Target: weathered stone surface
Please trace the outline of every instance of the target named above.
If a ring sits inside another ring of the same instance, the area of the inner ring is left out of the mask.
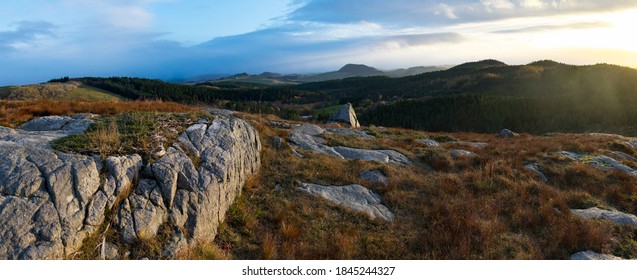
[[[108,175],[105,180],[103,185],[103,189],[108,199],[107,207],[111,209],[117,200],[121,200],[126,197],[122,197],[122,196],[129,193],[133,186],[136,182],[143,165],[141,156],[137,155],[130,155],[132,156],[109,157],[103,162]]]
[[[334,150],[341,155],[344,159],[357,159],[369,161],[378,161],[383,163],[404,164],[411,164],[411,162],[408,158],[401,154],[395,151],[391,150],[374,150],[358,149],[340,146],[338,147],[334,147]]]
[[[323,134],[326,130],[316,125],[308,124],[304,124],[294,129],[294,132],[296,132],[311,136],[317,136]]]
[[[426,146],[433,147],[437,147],[441,145],[436,141],[432,139],[415,139],[416,142]]]
[[[340,108],[337,112],[332,115],[328,121],[328,123],[342,123],[347,125],[353,128],[359,128],[360,126],[353,107],[349,102]]]
[[[224,220],[227,209],[241,190],[247,177],[257,172],[260,166],[259,156],[261,145],[256,130],[245,121],[235,118],[217,117],[210,126],[199,124],[188,129],[180,136],[178,144],[168,150],[166,155],[151,165],[158,187],[153,189],[148,198],[150,203],[146,202],[147,210],[140,210],[139,217],[147,221],[148,227],[153,232],[162,215],[153,199],[153,194],[160,190],[168,213],[168,217],[176,227],[185,229],[190,241],[213,241],[219,223]],[[133,207],[133,212],[138,211]]]
[[[78,134],[84,132],[93,121],[90,119],[93,115],[82,114],[72,117],[65,117],[53,116],[36,118],[22,125],[19,129],[0,128],[0,140],[16,143],[25,146],[45,148],[50,149],[50,141],[66,136],[74,134]]]
[[[548,181],[547,177],[541,172],[537,163],[529,163],[524,166],[525,169],[530,171],[536,175],[539,179],[545,182]]]
[[[367,181],[372,184],[377,184],[381,185],[386,186],[389,184],[389,179],[379,170],[373,170],[369,171],[362,171],[360,174],[361,179]]]
[[[359,185],[335,186],[324,186],[306,183],[301,183],[299,190],[315,196],[321,197],[338,205],[366,214],[372,219],[382,219],[388,221],[395,221],[395,216],[386,206],[382,205],[380,196],[370,190]]]
[[[501,138],[510,138],[519,136],[519,134],[512,131],[508,129],[503,129],[502,131],[498,133],[498,136]]]
[[[476,154],[470,151],[469,151],[457,149],[450,151],[450,155],[457,158],[460,157],[472,157],[476,156]]]
[[[596,253],[596,252],[589,250],[587,251],[583,251],[572,254],[570,259],[573,260],[622,260],[622,258],[612,255]]]
[[[631,214],[627,214],[619,211],[607,210],[602,209],[595,207],[585,209],[571,209],[572,214],[576,215],[584,219],[596,219],[607,220],[619,224],[623,224],[628,225],[637,226],[637,216]]]
[[[621,152],[613,151],[612,154],[618,158],[635,162],[637,162],[637,158],[634,157],[634,156]]]
[[[290,142],[302,149],[311,151],[326,154],[335,157],[343,159],[343,156],[334,150],[334,148],[325,145],[318,142],[317,141],[319,137],[305,134],[295,131],[289,138]]]
[[[86,237],[93,233],[104,221],[107,209],[117,206],[116,201],[122,202],[114,211],[114,226],[128,243],[138,238],[152,238],[163,223],[171,219],[177,227],[185,229],[191,241],[212,241],[216,233],[216,228],[223,219],[229,206],[240,191],[248,176],[257,172],[260,164],[259,154],[260,144],[256,130],[240,119],[219,117],[209,126],[203,123],[192,126],[180,137],[179,143],[147,169],[144,179],[139,179],[143,160],[137,155],[108,158],[102,162],[99,158],[53,152],[47,142],[77,130],[74,120],[82,120],[84,115],[72,118],[64,117],[39,120],[23,127],[27,129],[59,129],[47,131],[31,131],[0,128],[0,137],[10,136],[0,140],[0,185],[0,259],[58,259],[66,257],[77,251]],[[27,145],[20,136],[25,133],[31,137]],[[105,171],[104,182],[100,184],[100,170]],[[163,173],[158,171],[164,166],[168,166]],[[173,198],[176,202],[169,208],[170,203]],[[175,160],[168,165],[167,160]]]
[[[350,135],[359,137],[365,140],[370,140],[374,139],[374,137],[370,135],[369,135],[365,132],[360,130],[356,130],[339,128],[327,128],[326,130],[331,133],[343,135]]]

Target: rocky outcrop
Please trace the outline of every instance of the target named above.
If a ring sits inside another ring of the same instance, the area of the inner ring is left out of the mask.
[[[0,259],[58,259],[68,257],[78,250],[85,238],[94,233],[105,221],[106,213],[113,213],[113,225],[126,241],[133,242],[137,239],[152,238],[163,224],[174,225],[175,236],[188,236],[171,245],[176,248],[188,242],[212,241],[219,223],[224,219],[227,209],[239,193],[248,176],[257,172],[260,164],[259,153],[261,147],[256,130],[243,120],[230,117],[219,117],[209,126],[202,124],[193,125],[180,136],[179,142],[168,149],[165,155],[144,168],[140,155],[100,158],[56,152],[51,149],[49,140],[79,132],[89,126],[87,119],[75,117],[47,117],[34,120],[15,130],[4,128],[0,129],[0,188]]]
[[[360,126],[353,107],[349,102],[340,108],[337,112],[332,115],[328,121],[328,124],[333,123],[339,123],[344,124],[352,128],[359,128]]]
[[[327,186],[305,183],[301,183],[299,190],[318,197],[321,197],[336,204],[365,214],[372,219],[381,219],[387,221],[395,221],[395,216],[386,206],[382,205],[380,196],[372,191],[359,185],[333,186]]]
[[[400,153],[392,150],[375,150],[359,149],[341,146],[333,147],[325,145],[327,141],[321,137],[322,134],[330,132],[318,126],[305,124],[298,127],[294,130],[289,138],[290,142],[296,146],[302,149],[325,154],[342,159],[362,160],[371,161],[378,161],[383,163],[402,164],[411,164],[412,162],[407,157]]]
[[[585,209],[575,209],[571,210],[572,214],[576,215],[584,219],[589,219],[606,220],[614,223],[635,226],[637,226],[637,216],[631,214],[627,214],[619,211],[607,210],[602,209],[595,207]]]
[[[339,128],[328,128],[325,130],[331,133],[342,135],[352,136],[356,136],[361,138],[365,140],[370,140],[374,139],[374,137],[370,135],[369,135],[365,132],[360,130],[356,130]]]
[[[596,253],[596,252],[589,250],[587,251],[583,251],[572,254],[570,259],[573,260],[622,260],[622,258],[612,255]]]
[[[604,155],[588,155],[580,154],[573,152],[563,151],[558,152],[558,157],[564,159],[581,162],[602,170],[607,171],[611,171],[616,170],[637,177],[637,171],[630,167],[614,159]],[[630,158],[631,156],[623,153],[619,153],[615,152],[614,155],[620,158],[631,160]]]

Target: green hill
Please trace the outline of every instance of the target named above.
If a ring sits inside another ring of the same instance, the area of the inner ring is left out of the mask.
[[[21,86],[10,86],[0,88],[0,99],[13,100],[36,100],[41,99],[62,100],[85,101],[99,101],[120,100],[124,100],[125,98],[111,92],[88,86],[78,82],[68,82],[64,83],[46,83]]]

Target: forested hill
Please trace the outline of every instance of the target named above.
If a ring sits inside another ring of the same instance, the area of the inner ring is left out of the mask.
[[[530,95],[534,96],[577,95],[617,95],[634,93],[637,88],[637,70],[630,68],[604,64],[585,66],[574,66],[546,60],[524,65],[510,66],[495,60],[486,60],[462,64],[447,70],[427,73],[419,75],[393,79],[381,77],[356,78],[298,85],[296,89],[303,90],[328,92],[339,95],[355,103],[365,99],[376,100],[381,96],[386,100],[391,97],[412,98],[458,94],[482,94],[519,96]]]

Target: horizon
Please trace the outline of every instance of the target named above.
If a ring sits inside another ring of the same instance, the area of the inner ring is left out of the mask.
[[[521,65],[540,60],[550,60],[573,65],[612,64],[635,68],[637,64],[637,46],[629,35],[637,24],[637,2],[625,0],[610,3],[588,0],[571,1],[533,0],[428,1],[404,0],[389,2],[376,0],[368,1],[364,7],[352,0],[286,0],[266,1],[241,0],[230,3],[196,0],[120,0],[116,1],[60,0],[50,1],[36,0],[25,3],[9,3],[0,8],[0,63],[5,66],[0,71],[0,85],[18,85],[44,82],[58,77],[111,76],[127,76],[167,80],[187,79],[203,75],[274,72],[285,74],[304,74],[334,71],[346,64],[362,64],[384,70],[425,66],[459,65],[466,62],[495,59],[510,65]]]

